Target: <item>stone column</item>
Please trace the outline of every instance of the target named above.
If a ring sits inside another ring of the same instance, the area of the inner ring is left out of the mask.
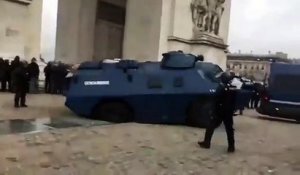
[[[43,4],[42,21],[42,25],[41,44],[41,55],[47,62],[50,61],[54,61],[55,57],[56,41],[57,18],[57,16],[58,0],[45,0]]]
[[[93,56],[93,52],[95,21],[96,16],[97,0],[59,0],[58,5],[57,33],[56,48],[56,52],[55,56],[56,60],[60,60],[67,63],[79,63],[86,60],[91,60]]]
[[[126,18],[123,47],[123,58],[137,59],[142,61],[147,60],[157,61],[159,54],[161,26],[162,5],[162,1],[166,0],[127,0]]]

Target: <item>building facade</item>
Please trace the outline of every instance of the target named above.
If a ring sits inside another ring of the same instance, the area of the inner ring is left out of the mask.
[[[39,56],[39,53],[48,60],[59,60],[68,63],[78,63],[89,60],[101,60],[107,58],[124,58],[142,60],[140,61],[149,60],[156,61],[160,59],[162,53],[175,50],[181,50],[185,52],[204,55],[206,61],[212,62],[217,64],[224,68],[226,67],[226,58],[231,0],[50,0],[5,0],[0,3],[0,7],[6,11],[4,18],[9,21],[1,27],[7,30],[12,29],[16,32],[18,32],[18,36],[9,36],[5,35],[11,44],[7,49],[0,49],[0,54],[4,54],[9,55],[17,53],[26,57]],[[24,25],[18,25],[13,21],[16,19]],[[18,45],[18,49],[14,50],[14,45]],[[14,11],[17,7],[18,11]]]
[[[259,55],[253,54],[240,54],[242,53],[234,54],[228,54],[227,63],[227,69],[231,71],[235,72],[236,75],[248,78],[249,79],[256,81],[265,82],[270,72],[270,67],[271,63],[276,62],[289,63],[288,55],[280,52],[274,54]]]

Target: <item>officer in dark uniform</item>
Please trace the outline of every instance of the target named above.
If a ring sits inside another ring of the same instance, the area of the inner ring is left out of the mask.
[[[6,87],[5,76],[5,64],[4,59],[0,57],[0,77],[1,91],[5,91]]]
[[[16,108],[21,107],[27,107],[26,102],[26,93],[28,92],[29,88],[29,74],[27,68],[27,62],[23,61],[25,62],[20,62],[19,66],[15,69],[13,73],[15,93],[15,106]]]
[[[65,78],[68,72],[67,71],[67,66],[64,64],[60,62],[57,69],[57,80],[56,80],[57,82],[58,94],[62,94],[63,92],[64,87],[66,79],[67,78]]]
[[[28,69],[30,81],[30,87],[29,89],[31,93],[37,93],[38,91],[39,86],[38,83],[40,71],[39,68],[39,64],[38,66],[36,58],[32,58],[31,63],[28,65]]]
[[[211,140],[212,137],[215,129],[220,126],[222,122],[224,123],[227,135],[228,145],[228,152],[234,152],[235,150],[234,130],[233,125],[233,117],[235,109],[236,99],[236,88],[230,85],[231,82],[234,77],[229,73],[225,72],[221,74],[221,82],[219,87],[216,92],[215,107],[215,113],[214,118],[212,118],[211,122],[206,131],[204,141],[198,143],[200,147],[208,149],[210,148]]]
[[[52,63],[50,62],[48,62],[46,67],[44,68],[45,82],[45,93],[50,93],[51,91],[51,85],[52,87],[50,79],[52,70],[51,69]]]
[[[21,64],[20,61],[20,57],[18,56],[17,55],[11,63],[10,68],[10,72],[11,76],[10,74],[11,79],[9,80],[11,81],[10,83],[11,87],[10,85],[10,91],[13,92],[15,87],[14,84],[14,76],[12,75],[15,71],[20,65]]]

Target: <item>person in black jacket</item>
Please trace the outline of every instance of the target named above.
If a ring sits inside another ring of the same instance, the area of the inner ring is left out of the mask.
[[[9,60],[5,59],[7,60],[4,60],[4,78],[2,84],[3,82],[2,89],[3,91],[7,91],[9,89],[10,85],[10,69]]]
[[[221,76],[221,83],[219,87],[216,92],[215,109],[215,114],[210,123],[210,124],[206,130],[204,141],[198,143],[200,147],[209,149],[211,144],[211,140],[215,129],[220,126],[222,122],[224,123],[227,135],[228,145],[228,152],[234,152],[235,150],[234,130],[233,127],[233,117],[235,109],[236,103],[236,89],[232,86],[230,84],[233,78],[231,74],[224,72]]]
[[[20,62],[20,65],[12,73],[14,81],[15,99],[14,98],[15,106],[16,108],[21,107],[27,107],[26,102],[26,93],[28,92],[29,84],[29,74],[27,70],[27,62],[23,61],[25,62]]]
[[[50,93],[51,91],[51,85],[52,87],[50,79],[51,75],[51,67],[52,63],[50,62],[48,62],[46,67],[44,68],[45,82],[45,93]]]
[[[15,89],[14,84],[14,76],[12,75],[15,70],[15,69],[19,67],[21,63],[20,61],[20,57],[18,56],[16,56],[13,61],[12,60],[10,67],[10,71],[9,69],[11,79],[10,82],[11,80],[10,85],[11,85],[10,87],[10,91],[13,92],[14,92],[14,87]]]
[[[35,62],[37,62],[36,58],[32,58],[31,62],[28,66],[29,77],[30,79],[30,84],[29,91],[32,93],[37,93],[38,91],[39,86],[38,84],[39,76],[40,72],[38,64]]]
[[[0,79],[1,87],[1,91],[5,91],[6,89],[5,74],[6,72],[5,67],[5,63],[3,59],[3,58],[0,57]]]

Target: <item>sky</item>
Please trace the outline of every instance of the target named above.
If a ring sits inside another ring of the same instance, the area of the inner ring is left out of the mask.
[[[229,48],[232,53],[238,52],[239,50],[243,53],[249,53],[252,51],[256,54],[266,54],[270,51],[273,53],[278,51],[288,53],[290,58],[300,58],[300,0],[232,0],[230,25],[229,42],[230,47]]]

